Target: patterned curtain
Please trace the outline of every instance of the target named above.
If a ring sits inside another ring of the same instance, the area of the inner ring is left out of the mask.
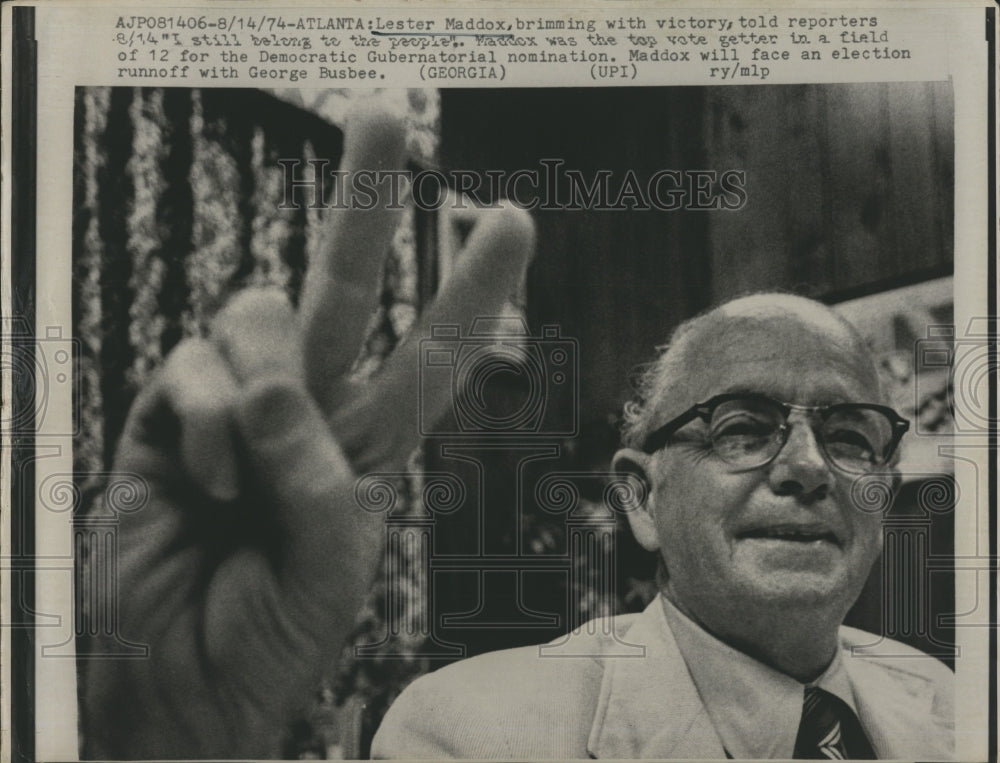
[[[280,209],[287,179],[277,159],[326,158],[335,167],[341,155],[342,133],[337,127],[351,99],[374,91],[272,91],[160,88],[79,88],[76,92],[73,245],[73,332],[80,345],[80,432],[74,443],[74,466],[79,496],[78,523],[103,509],[105,480],[125,416],[136,393],[180,339],[204,332],[209,320],[230,295],[248,285],[278,286],[296,301],[304,273],[323,233],[323,211],[301,206]],[[338,676],[331,676],[302,705],[311,708],[289,731],[284,749],[287,757],[341,757],[367,754],[367,739],[390,701],[422,668],[416,660],[356,660],[348,643]],[[408,330],[424,298],[436,288],[422,274],[435,272],[432,228],[420,213],[408,208],[395,235],[385,271],[380,301],[356,372],[371,374]],[[409,155],[421,165],[435,160],[438,136],[438,103],[436,91],[383,90],[376,97],[397,101],[407,114]],[[409,564],[403,547],[392,561],[394,596],[419,609],[412,592],[423,590],[420,565]],[[355,643],[378,643],[387,584],[377,585],[358,621]],[[78,623],[95,617],[82,573],[77,582]],[[403,485],[401,512],[420,511],[409,499],[413,485]],[[77,630],[80,660],[88,656],[85,624]],[[387,644],[388,653],[406,652],[409,645]],[[87,568],[86,546],[77,561],[78,572]]]

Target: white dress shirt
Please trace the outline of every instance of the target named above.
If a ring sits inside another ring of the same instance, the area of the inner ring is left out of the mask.
[[[848,705],[865,727],[865,719],[858,709],[850,679],[844,665],[842,649],[838,648],[827,670],[813,682],[807,685],[723,643],[685,615],[665,597],[661,597],[665,616],[694,683],[716,730],[727,752],[735,759],[792,759],[803,706],[804,690],[808,686],[816,686],[836,696]]]

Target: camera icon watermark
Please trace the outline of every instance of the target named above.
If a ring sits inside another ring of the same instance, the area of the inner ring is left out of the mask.
[[[47,435],[74,436],[80,432],[80,376],[79,371],[80,341],[63,335],[61,326],[47,326],[32,334],[30,323],[22,317],[13,317],[2,321],[3,342],[0,363],[12,380],[13,402],[0,413],[0,426],[14,436],[27,435]],[[43,425],[54,409],[56,401],[64,401],[70,412],[69,427],[59,427],[59,432],[48,431]]]
[[[543,326],[539,336],[532,337],[523,319],[504,316],[476,318],[468,334],[463,335],[458,325],[439,325],[432,327],[431,337],[420,341],[420,376],[419,380],[420,430],[422,436],[476,435],[494,437],[536,435],[567,437],[575,435],[578,429],[579,389],[578,345],[576,340],[562,336],[558,326]],[[451,389],[453,416],[441,418],[428,402],[432,390]],[[494,395],[496,386],[505,384],[505,395]]]
[[[996,333],[986,318],[975,318],[970,321],[963,334],[958,336],[954,325],[933,325],[927,327],[927,336],[916,341],[914,362],[915,374],[915,431],[923,436],[945,433],[960,435],[986,434],[995,422],[989,412],[990,392],[990,377],[995,367],[996,358],[991,356],[991,346],[995,343]],[[947,432],[949,422],[952,430]]]

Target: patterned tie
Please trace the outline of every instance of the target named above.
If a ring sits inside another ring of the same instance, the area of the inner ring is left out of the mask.
[[[803,710],[793,755],[794,759],[877,759],[875,754],[856,716],[848,705],[834,695],[819,688],[807,687],[804,695]]]

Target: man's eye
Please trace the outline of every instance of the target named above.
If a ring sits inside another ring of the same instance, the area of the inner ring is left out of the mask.
[[[733,416],[715,424],[713,428],[713,437],[754,437],[759,436],[766,437],[773,433],[775,428],[772,422],[750,416]]]
[[[841,428],[825,433],[826,447],[832,451],[832,455],[868,461],[873,461],[876,457],[877,451],[869,436],[862,431]]]
[[[736,462],[752,454],[756,454],[768,447],[774,438],[775,427],[771,421],[750,416],[734,416],[728,418],[713,429],[712,436],[713,448],[718,455],[727,461]]]

